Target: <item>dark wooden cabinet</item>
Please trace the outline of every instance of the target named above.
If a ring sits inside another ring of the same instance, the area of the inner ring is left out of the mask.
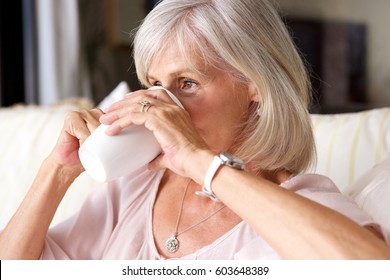
[[[367,31],[365,25],[345,22],[329,22],[310,20],[295,19],[287,18],[285,21],[297,47],[306,63],[311,77],[314,99],[311,110],[317,113],[332,113],[354,111],[365,109],[367,105],[366,92],[367,83],[366,70],[366,43]]]

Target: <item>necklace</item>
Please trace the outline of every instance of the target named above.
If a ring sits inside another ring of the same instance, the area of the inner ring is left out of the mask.
[[[180,232],[178,232],[178,227],[181,219],[184,203],[185,197],[191,181],[191,178],[188,182],[184,192],[177,220],[174,234],[166,241],[166,248],[169,253],[174,253],[178,251],[180,243],[178,239],[178,236],[188,231],[202,223],[206,221],[215,215],[224,208],[227,206],[225,205],[224,205],[215,211],[198,222],[194,224]]]

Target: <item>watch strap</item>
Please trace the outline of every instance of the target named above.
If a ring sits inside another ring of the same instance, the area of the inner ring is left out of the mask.
[[[207,197],[215,201],[219,201],[219,200],[212,190],[211,185],[213,179],[216,173],[220,167],[223,163],[223,160],[217,155],[218,156],[214,156],[214,157],[206,172],[205,176],[204,183],[202,190],[195,193],[198,195]]]

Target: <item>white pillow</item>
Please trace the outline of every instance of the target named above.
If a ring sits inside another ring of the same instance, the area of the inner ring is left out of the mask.
[[[345,190],[346,194],[350,195],[359,205],[387,230],[390,234],[390,157],[389,157],[369,170],[359,179]]]
[[[323,115],[311,115],[312,119],[317,149],[318,162],[316,167],[312,171],[330,177],[336,184],[342,192],[365,172],[377,163],[385,159],[389,153],[390,149],[390,108],[383,108],[354,113]]]
[[[128,82],[123,81],[122,82],[118,84],[118,86],[101,101],[97,106],[99,108],[103,110],[112,104],[123,99],[126,94],[130,92],[130,89],[127,83]]]

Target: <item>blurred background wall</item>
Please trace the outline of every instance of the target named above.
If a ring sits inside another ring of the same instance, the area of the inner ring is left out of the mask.
[[[132,89],[139,88],[132,61],[130,33],[141,21],[156,2],[152,0],[14,0],[0,3],[0,106],[9,106],[17,103],[40,104],[48,104],[72,97],[84,97],[93,99],[96,103],[100,101],[121,81],[127,81]],[[390,18],[387,14],[390,9],[390,1],[386,0],[272,0],[278,8],[306,62],[312,78],[313,88],[316,98],[312,108],[313,112],[325,113],[355,111],[375,107],[390,106]]]

